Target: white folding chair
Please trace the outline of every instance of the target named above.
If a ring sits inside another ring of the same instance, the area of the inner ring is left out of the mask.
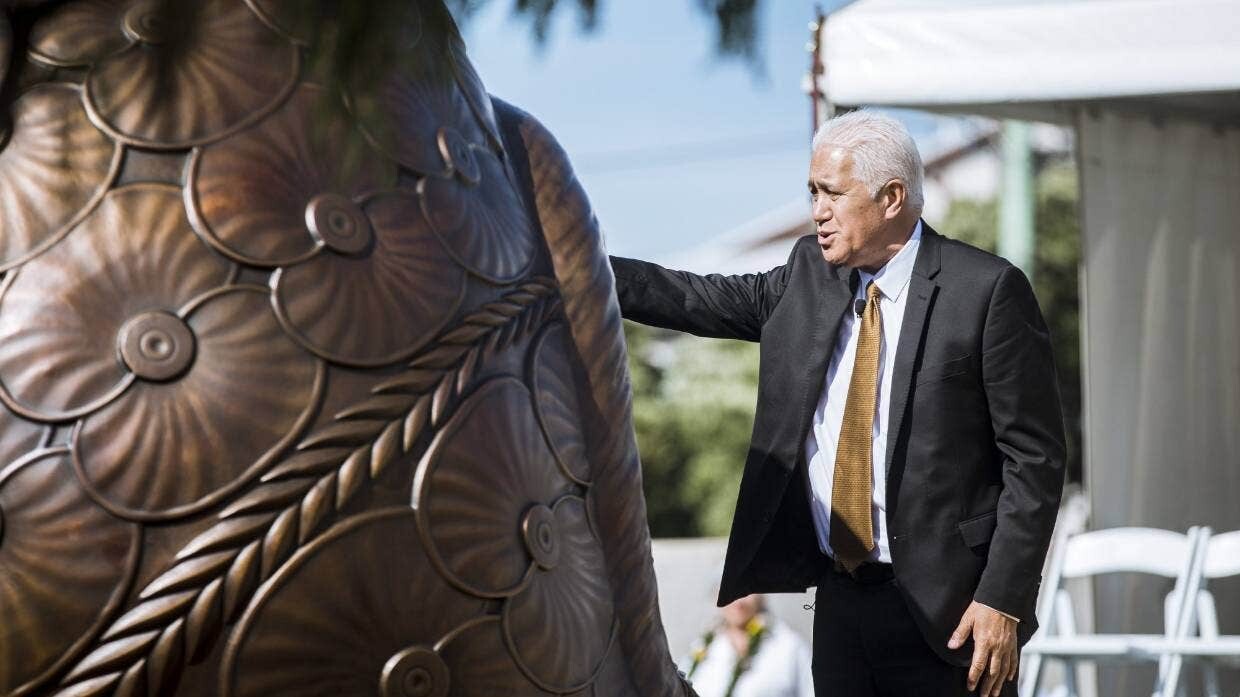
[[[1202,550],[1197,564],[1201,570],[1199,587],[1195,591],[1196,603],[1192,606],[1195,611],[1189,618],[1188,631],[1185,637],[1172,643],[1169,649],[1176,654],[1197,660],[1202,666],[1203,685],[1207,697],[1221,697],[1218,682],[1217,665],[1221,663],[1240,666],[1240,635],[1221,635],[1214,597],[1207,587],[1209,581],[1225,577],[1240,576],[1240,530],[1212,536],[1209,528],[1203,528],[1198,546]]]
[[[1045,658],[1056,658],[1066,662],[1065,685],[1068,697],[1077,697],[1076,662],[1106,660],[1159,662],[1158,681],[1151,694],[1157,697],[1174,697],[1173,677],[1178,673],[1177,657],[1168,652],[1167,641],[1182,638],[1191,614],[1185,610],[1184,600],[1193,581],[1200,528],[1192,527],[1186,534],[1150,528],[1123,527],[1082,533],[1068,538],[1057,549],[1049,567],[1042,601],[1039,606],[1039,632],[1024,649],[1026,660],[1020,686],[1020,694],[1025,697],[1035,697],[1041,684]],[[1108,573],[1128,573],[1147,574],[1174,579],[1174,585],[1166,598],[1164,608],[1164,633],[1152,635],[1082,633],[1077,630],[1072,596],[1064,586],[1065,581],[1092,577]]]

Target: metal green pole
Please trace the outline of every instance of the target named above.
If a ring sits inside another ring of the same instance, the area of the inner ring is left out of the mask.
[[[1005,121],[1002,133],[1002,164],[1003,170],[997,248],[998,253],[1020,268],[1031,279],[1033,278],[1035,239],[1034,219],[1035,209],[1034,183],[1029,123],[1020,121]]]

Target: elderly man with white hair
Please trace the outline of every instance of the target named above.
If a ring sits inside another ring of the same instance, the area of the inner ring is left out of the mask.
[[[761,342],[757,410],[720,586],[719,605],[752,593],[797,592],[816,586],[813,667],[816,694],[849,697],[930,697],[971,694],[1014,695],[1019,648],[1036,630],[1035,601],[1062,489],[1065,457],[1063,422],[1048,331],[1025,274],[1005,260],[938,234],[921,219],[923,171],[917,148],[900,121],[861,110],[828,120],[815,135],[808,184],[816,233],[799,238],[785,264],[767,272],[732,276],[691,274],[632,259],[611,258],[622,315],[637,322],[713,337]]]

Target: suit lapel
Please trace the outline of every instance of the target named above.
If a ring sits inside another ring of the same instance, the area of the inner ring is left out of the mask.
[[[854,290],[849,286],[853,269],[823,265],[825,272],[818,286],[820,290],[817,296],[811,342],[808,355],[812,358],[805,363],[807,371],[803,377],[797,449],[799,466],[804,467],[804,443],[812,416],[822,389],[842,320],[851,303]]]
[[[906,412],[911,385],[913,366],[922,344],[927,318],[939,286],[934,280],[941,267],[940,248],[941,238],[936,232],[923,222],[922,236],[910,281],[909,293],[896,351],[891,390],[885,457],[887,483],[892,482],[895,466],[903,467],[903,463],[894,463],[893,458]],[[889,498],[895,494],[889,485],[887,489]]]

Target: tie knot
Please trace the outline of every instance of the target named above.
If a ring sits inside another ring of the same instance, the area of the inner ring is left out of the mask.
[[[867,284],[867,301],[874,301],[878,299],[881,293],[881,291],[877,285],[877,284],[872,281]]]

